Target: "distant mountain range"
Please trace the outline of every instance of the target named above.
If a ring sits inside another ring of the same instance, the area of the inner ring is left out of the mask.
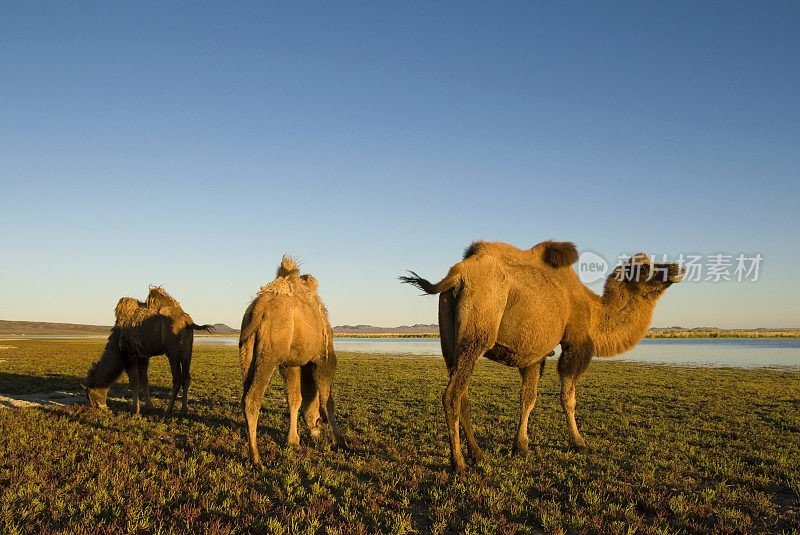
[[[0,336],[107,336],[112,326],[21,321],[12,321],[0,320]],[[389,327],[376,327],[368,325],[348,325],[332,327],[335,334],[419,334],[438,333],[438,324],[416,324],[411,326]],[[216,323],[211,334],[222,335],[239,335],[239,330],[222,323]]]
[[[78,324],[0,320],[0,336],[107,336],[112,326],[105,326]],[[332,327],[334,334],[428,334],[432,333],[439,334],[438,324],[415,324],[410,326],[388,327],[378,327],[360,324],[361,325],[345,325]],[[769,331],[771,332],[796,331],[800,329],[775,329],[762,327],[751,329],[723,329],[715,327],[704,327],[686,328],[677,326],[671,327],[654,327],[649,330],[655,333],[669,331],[680,331],[693,332],[697,331],[710,332],[718,331],[737,332]],[[216,323],[212,334],[221,335],[239,335],[239,330],[222,323]]]
[[[105,326],[78,324],[21,321],[12,321],[0,320],[0,336],[29,336],[33,337],[40,336],[108,336],[112,326]],[[222,323],[214,324],[214,334],[238,334],[239,331],[234,329]]]

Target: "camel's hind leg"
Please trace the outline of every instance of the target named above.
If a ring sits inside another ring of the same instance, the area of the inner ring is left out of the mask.
[[[256,438],[257,424],[262,401],[266,388],[278,362],[277,358],[271,355],[265,355],[262,359],[261,355],[256,355],[251,364],[252,369],[245,382],[242,403],[242,407],[246,424],[250,461],[257,467],[261,467],[260,456],[258,452]]]
[[[459,350],[456,364],[442,398],[450,438],[451,460],[452,468],[461,473],[465,472],[466,464],[461,449],[459,433],[460,429],[463,400],[467,394],[470,379],[476,362],[493,344],[486,343],[482,344],[462,344],[463,347]]]
[[[191,380],[190,370],[193,345],[193,334],[190,332],[184,339],[180,349],[181,376],[182,398],[182,406],[180,415],[181,419],[187,415],[188,391]]]
[[[287,400],[290,417],[290,426],[287,438],[287,444],[294,448],[298,448],[300,444],[297,421],[302,399],[301,392],[301,370],[299,366],[294,366],[290,367],[280,367],[280,371],[284,381],[287,395]]]
[[[314,374],[316,364],[312,362],[301,367],[301,382],[300,380],[302,403],[300,409],[304,416],[306,424],[313,439],[318,439],[321,435],[321,425],[319,395]]]
[[[578,430],[575,417],[576,399],[576,384],[589,365],[593,352],[593,345],[589,342],[578,346],[565,348],[562,343],[562,353],[559,358],[558,367],[561,383],[561,402],[566,415],[569,433],[572,447],[579,451],[585,451],[587,447],[585,442]]]
[[[440,340],[443,356],[450,375],[454,374],[456,361],[455,349],[457,340],[456,336],[455,315],[456,298],[452,291],[448,291],[441,294],[439,298],[439,314]],[[470,405],[467,388],[461,398],[460,424],[464,432],[472,462],[479,462],[483,460],[483,454],[474,437],[470,417]]]
[[[541,363],[533,364],[524,368],[519,369],[522,378],[521,397],[521,409],[520,424],[513,450],[517,454],[524,454],[528,453],[528,424],[529,418],[537,397],[538,383],[545,364],[544,358]]]
[[[347,447],[344,439],[338,427],[335,415],[335,409],[333,397],[331,390],[331,385],[335,368],[335,356],[331,355],[328,362],[322,362],[317,365],[314,370],[314,377],[316,381],[319,397],[320,411],[330,426],[334,439],[336,447],[343,449]]]
[[[467,443],[469,455],[471,459],[471,462],[476,463],[484,460],[484,456],[480,448],[475,439],[471,425],[470,414],[470,403],[468,395],[468,388],[465,390],[461,400],[460,424],[463,429]]]
[[[169,362],[172,378],[172,387],[169,402],[164,415],[165,419],[171,417],[176,399],[182,383],[181,377],[182,375],[181,368],[181,364],[178,357],[174,352],[171,351],[166,354]]]

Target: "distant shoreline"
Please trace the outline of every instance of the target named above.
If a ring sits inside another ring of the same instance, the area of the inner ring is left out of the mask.
[[[770,339],[784,338],[793,339],[800,338],[800,331],[754,331],[723,330],[719,331],[662,331],[648,332],[643,339],[682,339],[749,338]],[[439,339],[439,333],[334,333],[334,338],[424,338]]]
[[[59,337],[72,338],[108,337],[111,326],[84,325],[76,324],[0,320],[0,338],[13,339],[40,338],[54,338]],[[644,339],[693,339],[726,338],[779,339],[793,339],[800,338],[800,329],[773,329],[765,328],[751,329],[685,328],[651,328]],[[439,339],[438,327],[432,324],[391,328],[363,325],[334,327],[334,338],[404,339],[409,338]],[[217,331],[209,333],[196,332],[195,337],[239,337],[239,331],[222,324],[216,324]]]

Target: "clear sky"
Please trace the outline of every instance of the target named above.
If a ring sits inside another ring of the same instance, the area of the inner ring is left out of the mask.
[[[672,288],[656,308],[655,326],[800,327],[799,232],[800,228],[800,5],[796,2],[401,2],[186,2],[6,2],[0,14],[0,319],[111,324],[119,296],[145,297],[148,283],[164,284],[197,322],[239,324],[245,307],[260,286],[270,281],[283,252],[295,253],[318,281],[333,324],[397,325],[436,322],[436,302],[395,279],[407,268],[438,281],[474,239],[499,240],[525,248],[548,238],[569,240],[614,262],[621,252],[762,254],[759,282],[683,283]]]

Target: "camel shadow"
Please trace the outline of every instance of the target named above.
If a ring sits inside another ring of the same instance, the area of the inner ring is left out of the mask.
[[[56,373],[49,373],[45,376],[35,376],[4,372],[0,372],[0,408],[11,408],[57,406],[70,406],[87,400],[81,388],[79,377]]]
[[[81,392],[81,382],[82,378],[75,376],[58,373],[48,373],[44,376],[38,375],[28,375],[6,372],[0,372],[0,394],[7,396],[13,396],[19,394],[25,395],[41,393],[47,393],[55,391],[68,391]]]

